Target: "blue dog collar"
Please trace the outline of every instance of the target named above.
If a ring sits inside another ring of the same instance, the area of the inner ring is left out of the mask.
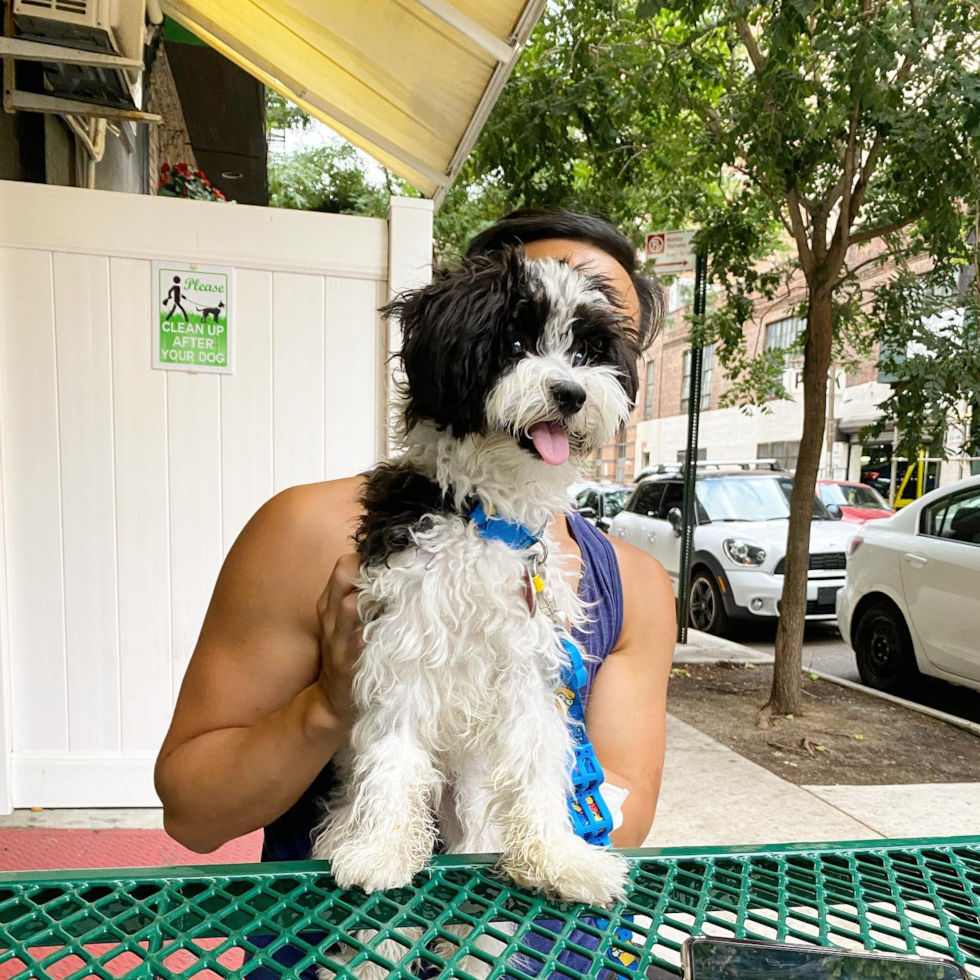
[[[515,550],[527,550],[534,546],[540,541],[543,530],[536,535],[527,529],[523,524],[505,519],[494,515],[488,515],[482,503],[478,501],[468,515],[470,520],[474,523],[482,537],[491,540],[498,540]]]

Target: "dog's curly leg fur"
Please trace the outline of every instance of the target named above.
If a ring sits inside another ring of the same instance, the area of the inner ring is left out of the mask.
[[[568,766],[572,740],[563,716],[556,709],[551,694],[543,689],[534,710],[527,712],[522,730],[498,729],[492,749],[495,767],[494,782],[506,798],[500,810],[504,823],[499,868],[519,884],[560,900],[607,907],[624,897],[628,873],[626,861],[616,853],[587,843],[574,833],[567,816]]]
[[[396,730],[367,735],[379,727],[377,714],[368,714],[359,719],[352,734],[356,755],[340,798],[328,811],[313,848],[313,857],[329,859],[336,883],[345,888],[358,887],[370,892],[406,886],[423,867],[433,851],[436,833],[431,806],[439,791],[441,779],[429,756],[413,737],[411,725],[401,724]]]

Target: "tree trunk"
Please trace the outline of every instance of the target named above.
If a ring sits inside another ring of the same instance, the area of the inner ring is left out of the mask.
[[[810,286],[803,372],[803,396],[804,412],[803,429],[792,493],[781,609],[776,638],[773,680],[769,700],[763,711],[778,714],[798,713],[800,709],[801,693],[802,645],[805,622],[810,533],[817,474],[823,449],[827,416],[827,387],[833,340],[833,317],[830,291]]]

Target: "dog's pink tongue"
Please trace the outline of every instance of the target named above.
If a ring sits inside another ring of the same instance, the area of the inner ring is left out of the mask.
[[[556,466],[561,465],[567,461],[570,453],[567,432],[562,426],[552,422],[538,422],[529,427],[528,434],[539,454],[546,463]]]

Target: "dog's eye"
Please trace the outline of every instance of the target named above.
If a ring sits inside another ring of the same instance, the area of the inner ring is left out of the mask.
[[[573,353],[571,360],[572,366],[580,366],[584,362],[585,354],[583,350],[578,350]]]
[[[519,339],[515,339],[512,343],[512,348],[511,353],[515,356],[519,356],[525,353],[525,347],[524,342]]]

